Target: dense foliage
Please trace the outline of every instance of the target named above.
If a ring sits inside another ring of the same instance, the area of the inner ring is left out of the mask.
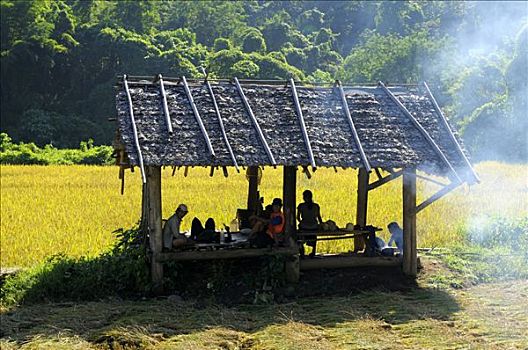
[[[18,144],[14,144],[9,136],[4,133],[0,133],[0,164],[19,164],[28,165],[32,164],[43,165],[52,165],[50,164],[63,165],[81,164],[88,165],[107,165],[114,164],[116,160],[112,157],[113,149],[111,146],[94,146],[92,138],[86,141],[81,141],[78,149],[58,149],[50,144],[46,145],[42,148],[38,147],[35,143],[27,143],[21,142]]]
[[[428,80],[439,100],[462,130],[473,153],[480,158],[526,159],[526,90],[527,30],[519,32],[527,11],[524,2],[502,4],[486,2],[354,2],[298,1],[292,2],[148,1],[47,0],[15,1],[1,1],[1,107],[2,131],[8,132],[17,141],[34,142],[40,146],[50,143],[59,147],[76,147],[81,140],[92,138],[96,143],[110,144],[114,126],[106,120],[115,114],[113,85],[118,74],[181,76],[200,77],[200,66],[206,67],[211,76],[271,79],[282,79],[292,76],[302,81],[331,82],[336,79],[357,83],[382,81],[408,83]]]

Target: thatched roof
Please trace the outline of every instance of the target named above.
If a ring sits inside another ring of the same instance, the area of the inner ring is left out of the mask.
[[[218,119],[210,92],[202,81],[191,81],[188,85],[212,148],[216,155],[212,156],[182,84],[176,80],[164,82],[168,110],[173,133],[169,134],[159,82],[127,78],[141,153],[145,165],[204,166],[230,166],[234,165]],[[310,165],[311,161],[292,94],[291,84],[273,85],[267,83],[245,82],[241,86],[275,162],[270,158],[238,90],[231,81],[210,81],[215,95],[229,145],[239,166],[266,165]],[[343,87],[352,120],[365,155],[371,167],[387,169],[415,166],[420,170],[439,175],[453,174],[445,161],[383,88],[384,87]],[[364,166],[337,87],[314,87],[298,86],[297,90],[306,130],[316,166],[360,167]],[[451,131],[443,124],[428,95],[419,86],[390,86],[390,90],[426,131],[461,178],[472,172],[452,136]],[[116,99],[120,137],[132,165],[139,164],[128,100],[123,80],[119,80]]]

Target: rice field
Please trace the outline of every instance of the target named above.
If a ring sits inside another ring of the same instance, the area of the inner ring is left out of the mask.
[[[140,214],[141,182],[139,172],[126,173],[125,194],[121,195],[117,167],[89,166],[1,166],[1,241],[1,267],[30,266],[42,261],[49,255],[63,253],[71,256],[96,255],[110,247],[114,240],[113,231],[118,228],[128,228],[138,222]],[[448,246],[460,241],[466,227],[480,223],[489,216],[524,217],[528,216],[528,165],[522,165],[488,162],[479,164],[475,167],[483,183],[470,187],[460,188],[419,213],[417,225],[419,247]],[[218,171],[211,179],[208,168],[190,168],[188,177],[184,177],[183,170],[171,176],[172,170],[168,168],[162,172],[163,218],[169,217],[179,203],[186,203],[191,211],[182,224],[187,230],[194,215],[202,220],[213,217],[217,224],[228,223],[234,218],[237,208],[246,207],[247,183],[244,173],[238,174],[231,168],[227,179]],[[355,221],[356,189],[357,172],[353,170],[318,169],[310,180],[298,172],[298,200],[301,201],[302,190],[309,189],[313,191],[315,201],[320,204],[324,221],[332,218],[340,227]],[[388,239],[386,224],[392,221],[401,222],[401,178],[372,191],[369,198],[368,223],[384,228],[380,237]],[[282,193],[282,169],[264,169],[260,191],[267,203]],[[330,241],[320,245],[319,251],[334,252],[352,250],[352,241]],[[437,185],[418,180],[418,203],[436,191]]]

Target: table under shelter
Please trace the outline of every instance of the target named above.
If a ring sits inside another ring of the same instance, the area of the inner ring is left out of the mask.
[[[151,258],[151,274],[153,285],[162,288],[163,263],[172,260],[224,259],[275,254],[283,254],[290,258],[286,264],[287,275],[292,282],[299,278],[299,269],[309,269],[322,264],[304,260],[299,263],[299,248],[295,245],[266,249],[248,248],[166,252],[162,251],[161,168],[165,166],[190,168],[195,167],[211,167],[211,175],[217,170],[228,176],[229,171],[246,170],[248,177],[247,211],[251,212],[258,204],[258,168],[283,167],[283,196],[286,236],[296,238],[296,188],[297,170],[309,176],[317,168],[325,167],[358,169],[357,207],[354,214],[359,234],[368,223],[367,210],[369,192],[401,176],[403,180],[403,218],[404,246],[403,259],[375,257],[355,257],[343,266],[390,265],[401,264],[405,274],[415,276],[417,272],[416,215],[426,207],[463,183],[473,184],[480,182],[468,159],[460,139],[442,112],[426,84],[388,86],[381,82],[375,85],[347,86],[337,81],[334,85],[303,85],[291,79],[284,81],[228,80],[199,79],[129,76],[119,77],[116,88],[117,134],[114,145],[122,179],[126,168],[140,168],[143,185],[141,228],[146,232]],[[434,182],[440,190],[418,205],[416,201],[416,178]],[[354,241],[355,249],[361,250],[365,242],[358,233]],[[431,179],[429,175],[445,177],[444,183]],[[336,263],[331,261],[321,266],[332,267]]]

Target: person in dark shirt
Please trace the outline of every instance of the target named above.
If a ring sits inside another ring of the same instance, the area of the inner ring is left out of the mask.
[[[298,227],[300,231],[316,231],[319,229],[319,225],[323,222],[320,213],[320,208],[318,204],[313,202],[313,193],[309,190],[305,190],[303,193],[303,198],[304,202],[299,205],[297,209],[297,219],[299,223]],[[316,235],[312,236],[306,236],[306,244],[313,248],[310,254],[310,258],[311,257],[315,256],[316,250]],[[301,250],[304,252],[304,249]]]

